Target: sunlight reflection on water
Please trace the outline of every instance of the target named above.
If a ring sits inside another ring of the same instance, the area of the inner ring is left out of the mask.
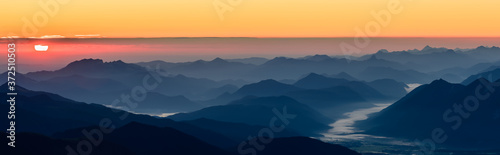
[[[370,135],[362,134],[358,134],[361,130],[357,129],[353,126],[356,121],[359,121],[367,119],[369,114],[375,113],[378,112],[392,104],[393,103],[385,103],[381,104],[375,104],[376,106],[371,108],[361,109],[360,109],[350,112],[343,114],[348,117],[346,118],[340,119],[335,122],[329,125],[333,127],[334,128],[323,134],[324,136],[322,139],[326,141],[353,140],[359,140],[367,137],[376,138],[385,138],[383,137],[379,137]]]

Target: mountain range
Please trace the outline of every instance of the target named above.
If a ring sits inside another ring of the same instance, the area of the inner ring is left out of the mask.
[[[328,124],[332,122],[332,120],[304,104],[298,102],[291,98],[283,96],[275,97],[253,97],[249,96],[232,102],[226,105],[213,106],[189,113],[181,113],[170,116],[168,118],[178,121],[194,120],[204,118],[227,122],[240,123],[263,126],[269,126],[271,119],[278,117],[286,117],[291,116],[286,120],[282,120],[285,125],[286,123],[286,128],[305,136],[316,136],[320,133],[329,129]]]
[[[240,140],[247,135],[252,134],[260,127],[243,124],[229,123],[203,119],[186,122],[176,122],[169,119],[134,114],[94,104],[89,104],[70,100],[55,94],[25,89],[21,86],[17,86],[18,97],[23,99],[16,102],[17,122],[23,122],[16,125],[19,149],[15,150],[5,145],[1,149],[11,153],[20,153],[29,155],[42,153],[51,154],[66,154],[68,145],[73,148],[79,146],[82,141],[89,140],[84,131],[94,134],[92,143],[99,141],[99,146],[92,149],[94,154],[135,154],[139,155],[160,154],[212,154],[216,155],[223,154],[236,154],[236,147],[240,142],[235,140]],[[316,151],[319,147],[323,153],[329,154],[342,152],[357,153],[346,148],[337,145],[324,143],[323,145],[302,145],[307,143],[320,141],[304,137],[291,138],[287,143],[281,143],[281,137],[295,137],[300,135],[287,130],[275,139],[277,143],[270,143],[269,150],[277,151],[291,145],[298,145],[296,149]],[[103,119],[108,120],[113,130],[108,133],[95,134],[95,129],[103,129],[98,125]],[[226,133],[231,129],[247,129],[241,131]],[[8,120],[2,118],[0,123],[6,126]],[[1,107],[8,108],[6,103],[0,103]],[[7,84],[1,86],[2,90],[7,90]],[[207,122],[212,125],[210,127],[204,126]],[[225,136],[235,136],[230,139]],[[1,134],[6,136],[6,132]]]

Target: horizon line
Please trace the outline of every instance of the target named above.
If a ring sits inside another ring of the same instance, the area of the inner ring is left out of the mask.
[[[102,37],[104,36],[98,37],[56,37],[52,38],[32,37],[25,37],[11,36],[7,36],[5,37],[0,37],[0,40],[11,39],[42,39],[44,40],[49,39],[47,40],[54,39],[186,39],[209,38],[230,38],[253,39],[319,39],[352,38],[361,38],[359,37],[349,36],[327,37],[208,37],[202,37],[204,36],[196,37]],[[500,36],[380,36],[378,37],[360,37],[363,38],[421,38],[425,39],[440,38],[451,38],[449,39],[456,38],[500,38]]]

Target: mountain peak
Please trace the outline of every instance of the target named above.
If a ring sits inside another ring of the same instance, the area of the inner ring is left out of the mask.
[[[275,80],[271,79],[266,79],[268,80],[263,80],[257,83],[258,84],[281,84],[281,83]]]
[[[98,66],[106,64],[115,65],[126,65],[126,63],[121,60],[118,60],[109,62],[105,62],[101,59],[94,59],[90,58],[88,59],[84,59],[76,61],[70,63],[65,67],[77,67],[94,66]]]
[[[266,80],[264,80],[257,83],[249,84],[242,87],[237,91],[236,90],[235,94],[242,95],[246,95],[265,96],[272,96],[281,95],[287,92],[298,90],[300,88],[298,88],[294,86],[278,82],[278,81],[270,79]]]
[[[306,60],[317,61],[322,61],[331,59],[331,57],[327,55],[323,55],[317,54],[313,56],[309,56],[305,58]]]
[[[428,45],[427,45],[420,51],[424,51],[431,50],[434,48],[432,47]]]
[[[214,63],[226,63],[227,61],[219,57],[216,58],[209,62]]]
[[[344,79],[352,81],[356,81],[358,80],[349,74],[345,72],[341,72],[336,75],[332,77],[337,78]]]
[[[7,82],[5,83],[0,86],[0,88],[3,90],[0,90],[1,93],[10,93],[6,91],[10,89],[8,89],[9,87]],[[16,92],[28,92],[31,91],[19,85],[17,85],[15,86]]]
[[[378,51],[377,50],[377,54],[382,53],[388,53],[390,52],[386,49],[382,49]]]
[[[321,78],[322,79],[327,78],[325,76],[314,73],[311,73],[309,74],[305,77],[302,79],[320,79]]]
[[[106,63],[115,64],[124,64],[126,63],[121,60],[117,60],[117,61],[108,62]],[[102,60],[101,59],[101,61],[102,61]]]
[[[438,79],[440,80],[434,80],[433,83],[432,81],[430,85],[447,85],[452,84],[443,79]]]
[[[83,64],[102,64],[105,62],[101,59],[95,59],[89,58],[91,59],[84,59],[72,62],[69,64],[67,65],[70,66],[71,66]]]

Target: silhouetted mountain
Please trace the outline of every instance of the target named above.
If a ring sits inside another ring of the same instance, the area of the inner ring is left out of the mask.
[[[365,83],[366,82],[352,81],[339,85],[340,86],[344,86],[349,88],[361,95],[364,98],[373,101],[384,101],[390,98],[387,98],[389,97],[383,95],[379,92]]]
[[[125,90],[129,88],[124,84],[111,79],[101,78],[91,78],[79,75],[71,75],[69,76],[56,77],[48,80],[38,82],[34,84],[26,85],[28,89],[40,91],[44,91],[56,93],[65,97],[80,101],[91,102],[97,103],[110,102],[110,100],[103,101],[97,99],[102,98],[104,92],[105,93],[114,91]]]
[[[226,59],[227,61],[232,62],[238,62],[247,64],[260,65],[268,61],[269,61],[269,59],[258,57],[252,57],[248,58],[234,59]]]
[[[187,133],[214,145],[222,145],[228,147],[231,140],[221,135],[214,132],[183,123],[176,122],[169,119],[157,118],[145,115],[139,115],[106,107],[98,104],[89,104],[73,101],[54,94],[42,92],[38,92],[27,90],[17,85],[18,98],[23,98],[16,101],[16,113],[20,113],[16,117],[16,121],[24,123],[16,124],[17,132],[29,132],[40,133],[46,135],[51,135],[58,132],[63,132],[70,129],[80,128],[99,125],[100,121],[105,118],[110,119],[117,128],[134,121],[159,127],[171,127]],[[1,119],[0,123],[7,129],[7,117]],[[6,84],[1,86],[0,93],[6,93]],[[3,102],[0,105],[1,108],[9,109],[7,103]],[[81,134],[80,129],[75,132]]]
[[[203,78],[193,78],[182,75],[175,75],[177,76],[162,77],[162,81],[159,85],[154,91],[167,95],[172,96],[182,95],[192,100],[199,100],[217,97],[215,96],[203,96],[206,95],[211,95],[206,93],[206,92],[215,88],[218,88],[228,84],[239,83],[241,82],[237,81],[225,81],[217,82],[209,79]],[[234,84],[237,85],[239,84]]]
[[[394,69],[390,67],[368,67],[358,75],[359,79],[367,81],[371,81],[381,79],[394,79],[394,80],[403,82],[408,83],[427,83],[435,79],[431,76],[414,70],[400,70]]]
[[[38,81],[44,81],[37,87],[27,86],[31,89],[54,92],[73,98],[84,101],[102,103],[111,101],[107,100],[85,100],[89,98],[101,98],[102,94],[95,93],[108,93],[120,91],[129,91],[134,87],[144,85],[145,78],[151,84],[159,83],[153,91],[169,96],[177,96],[181,95],[193,100],[212,98],[216,96],[203,96],[206,91],[229,84],[241,85],[241,81],[232,80],[218,82],[204,78],[193,78],[182,75],[169,76],[163,73],[158,77],[158,75],[154,75],[149,71],[139,65],[125,63],[121,61],[105,62],[99,59],[84,59],[82,60],[73,62],[61,69],[54,71],[45,71],[28,73],[27,76]],[[224,60],[215,59],[213,64],[221,63]],[[165,72],[166,68],[160,68],[161,71]],[[86,97],[80,97],[76,94],[81,94]],[[154,69],[156,69],[156,66],[148,66]],[[88,88],[86,86],[97,86]]]
[[[131,64],[127,64],[121,61],[109,62],[104,62],[98,59],[85,59],[73,62],[64,68],[53,72],[46,72],[52,77],[56,77],[57,80],[51,80],[54,81],[69,81],[70,83],[74,81],[89,81],[80,83],[91,83],[93,80],[96,84],[98,79],[102,81],[98,83],[115,83],[117,82],[105,82],[112,78],[130,87],[140,85],[143,78],[147,75],[145,69]],[[165,77],[155,91],[167,95],[173,96],[182,95],[197,100],[210,98],[214,96],[202,96],[211,89],[223,86],[224,83],[219,83],[206,79],[197,79],[191,78],[181,75],[170,77]],[[105,88],[112,89],[117,89],[121,87],[119,85],[95,89],[84,89],[80,90],[76,87],[70,91],[74,86],[70,85],[66,88],[64,84],[56,87],[61,87],[61,91],[47,90],[44,91],[56,92],[66,96],[79,96],[73,94],[83,94],[82,99],[89,98],[95,98],[95,91],[105,91]],[[315,61],[302,60],[298,59],[277,58],[273,60],[279,64],[281,59],[288,60],[294,62],[303,62],[315,66],[323,63],[315,64]],[[217,64],[228,65],[225,60],[219,58],[209,62],[211,64]],[[341,60],[332,58],[324,61],[327,61],[324,63],[345,63]],[[99,75],[101,78],[90,78],[88,79],[82,78],[90,75]],[[365,61],[372,62],[384,61],[382,60],[373,58]],[[113,74],[106,73],[108,68],[113,68]],[[102,68],[98,70],[94,70],[90,67],[84,67],[88,65],[93,67]],[[28,73],[35,77],[41,72],[36,72],[34,73]],[[342,73],[343,76],[350,76],[346,73]],[[117,73],[120,72],[117,77],[114,73]],[[71,71],[71,75],[61,76],[62,75],[70,74]],[[86,72],[93,72],[87,75]],[[357,63],[350,64],[356,66]],[[316,57],[325,57],[317,55]],[[41,88],[48,88],[44,86]],[[201,61],[197,63],[203,63]],[[81,73],[77,71],[82,71]]]
[[[355,109],[371,107],[374,105],[367,102],[368,100],[358,93],[350,88],[345,86],[336,86],[328,88],[320,89],[312,89],[296,91],[289,92],[285,95],[292,98],[313,108],[321,113],[326,116],[332,119],[338,119],[342,117],[345,112],[354,110]]]
[[[36,85],[37,83],[37,81],[26,76],[25,75],[18,72],[15,72],[15,76],[9,75],[11,77],[15,78],[16,84],[23,85]],[[5,83],[7,82],[8,72],[3,72],[5,73],[0,74],[1,77],[4,77],[2,81],[0,82]]]
[[[313,73],[312,73],[307,76],[297,81],[294,85],[294,86],[307,89],[318,89],[331,87],[340,85],[349,82],[349,80],[343,79],[331,78],[320,75]]]
[[[80,139],[70,139],[72,140],[65,139],[63,140],[50,138],[42,135],[31,133],[16,133],[16,146],[14,149],[6,144],[11,141],[6,138],[2,138],[1,142],[6,145],[0,146],[0,150],[2,150],[2,154],[17,155],[42,155],[40,154],[49,155],[58,155],[69,154],[65,147],[69,146],[72,147],[75,152],[77,151],[76,147]],[[112,154],[129,155],[138,155],[132,152],[129,148],[118,145],[111,143],[105,139],[100,143],[98,147],[94,147],[91,149],[93,155],[108,155]],[[7,134],[1,131],[0,136],[7,137]]]
[[[71,75],[69,76],[64,76],[52,78],[44,81],[40,82],[41,84],[38,89],[43,89],[48,87],[61,87],[60,91],[49,91],[60,94],[65,91],[71,91],[69,90],[63,90],[68,88],[70,85],[72,90],[74,88],[83,89],[88,91],[99,92],[107,92],[128,89],[126,85],[120,82],[111,79],[105,78],[93,78],[87,77],[80,75]],[[53,89],[49,88],[47,89]]]
[[[265,80],[257,83],[246,85],[241,88],[233,94],[226,93],[213,100],[207,102],[206,105],[221,105],[229,102],[233,100],[239,99],[245,96],[280,96],[282,95],[290,97],[298,101],[314,108],[331,118],[337,118],[342,113],[349,109],[373,106],[372,104],[352,104],[355,103],[361,103],[371,101],[385,101],[394,99],[395,97],[389,97],[384,95],[362,82],[331,78],[312,73],[298,81],[293,85],[284,84],[273,80]],[[380,89],[386,91],[393,91],[393,89]],[[396,96],[401,92],[395,92]],[[403,86],[401,85],[395,85],[394,87]],[[387,94],[391,94],[393,92],[386,92]],[[376,86],[379,82],[375,82]]]
[[[222,105],[241,98],[247,96],[255,96],[259,97],[272,96],[279,96],[291,91],[301,90],[301,88],[298,88],[292,85],[285,84],[271,79],[267,79],[269,80],[264,80],[259,82],[245,85],[238,89],[236,92],[232,93],[224,93],[217,97],[217,98],[204,102],[205,105]]]
[[[90,77],[116,77],[125,76],[138,73],[142,73],[147,74],[147,71],[142,67],[137,65],[124,63],[124,62],[120,60],[111,62],[105,62],[100,59],[81,59],[83,60],[76,61],[69,64],[65,67],[61,69],[54,71],[43,71],[27,73],[26,76],[30,77],[30,78],[38,80],[47,80],[56,77],[63,76],[78,75],[82,75]]]
[[[432,74],[442,78],[450,82],[457,83],[463,82],[465,79],[472,75],[474,75],[478,73],[478,71],[484,72],[491,71],[497,68],[500,68],[500,61],[496,61],[498,62],[485,62],[479,63],[468,68],[459,67],[455,67],[449,68],[434,72],[429,73]]]
[[[265,145],[261,150],[257,150],[260,148],[244,147],[239,150],[239,154],[249,154],[254,151],[258,154],[263,155],[277,155],[281,154],[292,155],[303,155],[307,154],[316,155],[361,155],[355,151],[349,149],[345,147],[339,145],[326,143],[319,140],[314,139],[306,137],[292,137],[288,138],[277,138],[273,139],[270,143]]]
[[[131,111],[142,113],[160,114],[163,113],[186,112],[197,110],[203,108],[204,106],[197,103],[191,101],[185,97],[183,96],[166,96],[162,94],[153,92],[149,93],[147,93],[147,96],[144,101],[138,103],[138,106],[134,109]]]
[[[340,104],[346,104],[360,102],[366,102],[367,100],[363,98],[360,94],[353,90],[345,86],[336,86],[328,88],[320,89],[313,89],[294,91],[286,93],[286,96],[288,96],[317,109],[330,108]]]
[[[342,72],[337,74],[331,75],[329,77],[340,79],[345,79],[351,81],[360,81],[349,74],[345,72]]]
[[[197,154],[220,155],[225,155],[232,154],[223,150],[184,133],[175,129],[167,127],[163,128],[132,122],[124,126],[115,130],[106,137],[107,140],[126,147],[138,154],[148,155],[157,154],[169,154],[176,155]]]
[[[211,89],[206,91],[206,92],[202,95],[208,97],[205,99],[212,99],[216,97],[220,96],[225,93],[232,93],[236,92],[239,88],[236,86],[230,84],[219,87]]]
[[[68,98],[90,103],[98,103],[106,105],[110,105],[116,99],[121,99],[122,94],[130,94],[132,88],[131,88],[120,82],[105,78],[91,78],[79,75],[72,75],[70,76],[57,77],[47,80],[33,83],[27,87],[33,90],[52,92],[56,93]],[[168,96],[154,92],[147,92],[145,100],[137,104],[139,105],[132,111],[142,113],[161,113],[182,112],[186,112],[200,109],[204,107],[191,101],[185,97],[180,95],[174,96]],[[182,83],[191,83],[187,77],[181,77],[186,80],[182,81],[175,78],[165,78],[177,84]],[[165,83],[171,83],[170,81]]]
[[[259,66],[248,74],[249,78],[270,78],[279,80],[284,79],[288,79],[292,77],[299,77],[302,75],[307,74],[312,72],[320,74],[333,74],[341,72],[346,72],[352,75],[360,72],[368,67],[394,67],[397,69],[408,69],[407,67],[398,63],[376,58],[374,57],[369,59],[361,60],[348,60],[344,58],[336,58],[325,56],[317,55],[304,58],[300,58],[298,59],[282,57],[277,57]]]
[[[193,120],[183,122],[194,126],[212,131],[228,137],[237,142],[245,141],[248,140],[248,136],[258,133],[263,129],[269,126],[250,125],[239,123],[224,122],[212,120],[204,118],[199,119]],[[298,133],[288,130],[286,128],[282,131],[274,133],[274,137],[290,137],[301,136]]]
[[[25,88],[17,84],[15,87],[15,92],[18,93],[23,96],[29,97],[44,96],[51,99],[52,100],[56,101],[69,102],[75,102],[71,100],[60,96],[60,95],[49,93],[38,91],[32,91]],[[4,83],[4,84],[0,86],[1,89],[0,92],[4,93],[8,93],[8,87],[7,83]],[[5,97],[7,97],[6,95]]]
[[[237,79],[243,75],[250,70],[254,69],[257,66],[252,64],[247,64],[239,62],[233,62],[235,61],[230,62],[220,58],[216,58],[215,60],[209,61],[200,60],[192,62],[174,63],[170,63],[158,61],[139,63],[139,65],[144,66],[153,66],[160,65],[161,68],[172,74],[180,74],[193,77],[199,77],[208,78],[216,80]]]
[[[406,95],[407,93],[406,89],[404,89],[409,87],[405,84],[406,83],[395,81],[397,80],[389,79],[381,79],[370,82],[367,82],[366,84],[386,96],[396,99],[398,99]]]
[[[465,51],[464,53],[470,56],[483,61],[490,61],[488,62],[495,61],[499,61],[500,48],[496,46],[488,47],[482,46],[480,46],[476,48],[471,50]]]
[[[341,86],[347,87],[354,91],[365,99],[380,100],[385,100],[389,96],[394,98],[398,98],[404,96],[406,92],[404,88],[408,87],[403,83],[399,83],[393,80],[386,79],[384,80],[378,80],[371,82],[351,81],[344,79],[340,79],[327,77],[313,73],[312,73],[298,81],[293,85],[301,88],[312,89],[320,89]],[[392,86],[383,86],[389,84]],[[384,92],[379,92],[379,90],[382,91]]]
[[[397,102],[378,113],[375,114],[367,120],[359,122],[357,125],[370,134],[408,139],[413,140],[417,138],[421,140],[429,138],[441,129],[445,132],[447,139],[443,144],[435,144],[439,147],[449,147],[461,149],[496,149],[500,143],[500,136],[498,133],[500,126],[500,91],[491,91],[498,88],[500,80],[496,81],[498,84],[493,84],[485,79],[479,79],[466,86],[449,83],[443,80],[437,80],[429,84],[421,86],[417,88]]]
[[[243,123],[251,125],[269,126],[269,121],[277,115],[276,112],[285,113],[297,116],[294,118],[289,120],[290,124],[287,124],[287,129],[297,132],[302,135],[315,135],[330,128],[327,124],[332,122],[329,118],[327,118],[311,108],[288,97],[281,96],[279,97],[263,97],[259,98],[255,97],[247,97],[230,103],[230,104],[205,108],[204,109],[189,113],[182,113],[167,117],[172,119],[181,121],[188,120],[193,120],[203,118],[211,119],[219,121],[238,123]]]
[[[257,96],[276,96],[281,95],[287,92],[299,90],[301,89],[294,86],[281,83],[274,80],[268,79],[270,80],[264,80],[257,83],[251,84],[246,85],[244,86],[234,93],[235,95],[246,96],[250,95]]]
[[[498,67],[495,69],[490,71],[484,72],[478,74],[472,75],[462,82],[462,84],[467,85],[471,83],[477,79],[482,78],[483,78],[487,79],[491,81],[495,81],[499,79],[500,79],[500,67]]]
[[[391,52],[378,52],[374,54],[377,58],[396,62],[404,64],[414,70],[422,72],[427,72],[443,70],[443,69],[455,67],[460,67],[467,68],[471,66],[479,63],[499,61],[500,48],[496,47],[488,47],[480,46],[475,49],[464,51],[457,51],[445,48],[435,48],[427,46],[420,50],[397,51]],[[369,57],[372,55],[368,55],[361,57],[364,58]]]
[[[322,61],[331,60],[332,58],[330,56],[326,55],[321,55],[317,54],[312,56],[307,56],[302,59],[313,61]]]
[[[326,116],[333,119],[338,119],[343,116],[345,112],[354,110],[356,109],[373,107],[373,102],[389,101],[394,99],[383,95],[381,93],[367,85],[363,82],[353,81],[348,82],[340,84],[329,88],[317,89],[310,89],[306,90],[294,91],[284,94],[300,102],[310,106],[314,108]]]

